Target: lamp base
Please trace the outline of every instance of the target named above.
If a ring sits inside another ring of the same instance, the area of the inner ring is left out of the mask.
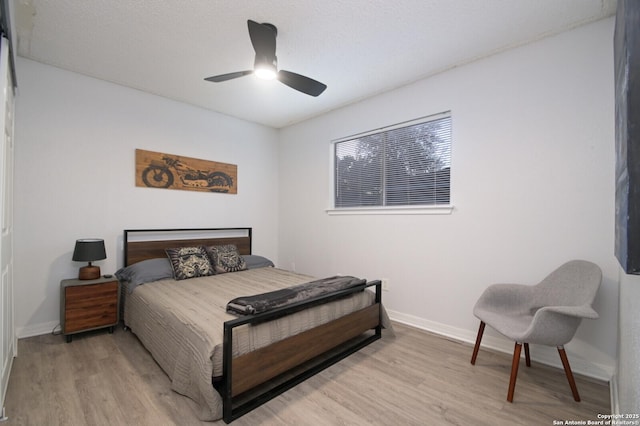
[[[83,280],[89,280],[96,279],[100,278],[101,274],[99,266],[95,266],[90,265],[82,267],[79,270],[79,274],[78,279]]]

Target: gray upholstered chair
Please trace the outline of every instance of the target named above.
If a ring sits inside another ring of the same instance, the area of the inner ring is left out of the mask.
[[[563,345],[572,339],[583,318],[596,319],[598,315],[591,306],[601,282],[602,273],[599,267],[593,263],[581,260],[572,260],[559,267],[541,282],[533,286],[514,284],[496,284],[488,287],[474,306],[474,315],[481,320],[470,364],[475,364],[484,330],[486,324],[515,342],[510,381],[507,400],[512,403],[522,346],[524,343],[526,365],[530,367],[529,343],[553,346],[557,346],[575,401],[581,401]]]

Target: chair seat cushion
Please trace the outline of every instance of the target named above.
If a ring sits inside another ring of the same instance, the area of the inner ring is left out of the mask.
[[[523,338],[527,332],[533,320],[533,315],[520,313],[498,313],[481,309],[476,309],[474,312],[475,316],[509,339],[516,341],[523,342]]]

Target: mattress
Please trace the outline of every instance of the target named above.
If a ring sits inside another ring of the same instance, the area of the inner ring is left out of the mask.
[[[222,418],[222,399],[212,385],[212,378],[222,375],[223,322],[237,317],[226,312],[226,303],[234,298],[272,291],[311,281],[313,277],[275,268],[268,267],[178,281],[171,279],[163,280],[137,286],[130,295],[125,289],[124,322],[132,330],[171,380],[171,389],[196,401],[199,419],[211,421]],[[242,326],[235,329],[232,352],[234,356],[246,353],[366,307],[374,302],[374,293],[368,290],[344,298],[265,323]],[[383,325],[389,326],[386,313],[383,317]]]

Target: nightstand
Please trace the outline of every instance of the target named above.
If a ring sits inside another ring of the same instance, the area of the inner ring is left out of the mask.
[[[119,281],[114,277],[106,278],[102,277],[93,280],[65,279],[61,281],[60,290],[60,317],[62,333],[66,336],[67,342],[71,342],[73,334],[86,331],[109,327],[109,332],[112,333],[119,320]]]

